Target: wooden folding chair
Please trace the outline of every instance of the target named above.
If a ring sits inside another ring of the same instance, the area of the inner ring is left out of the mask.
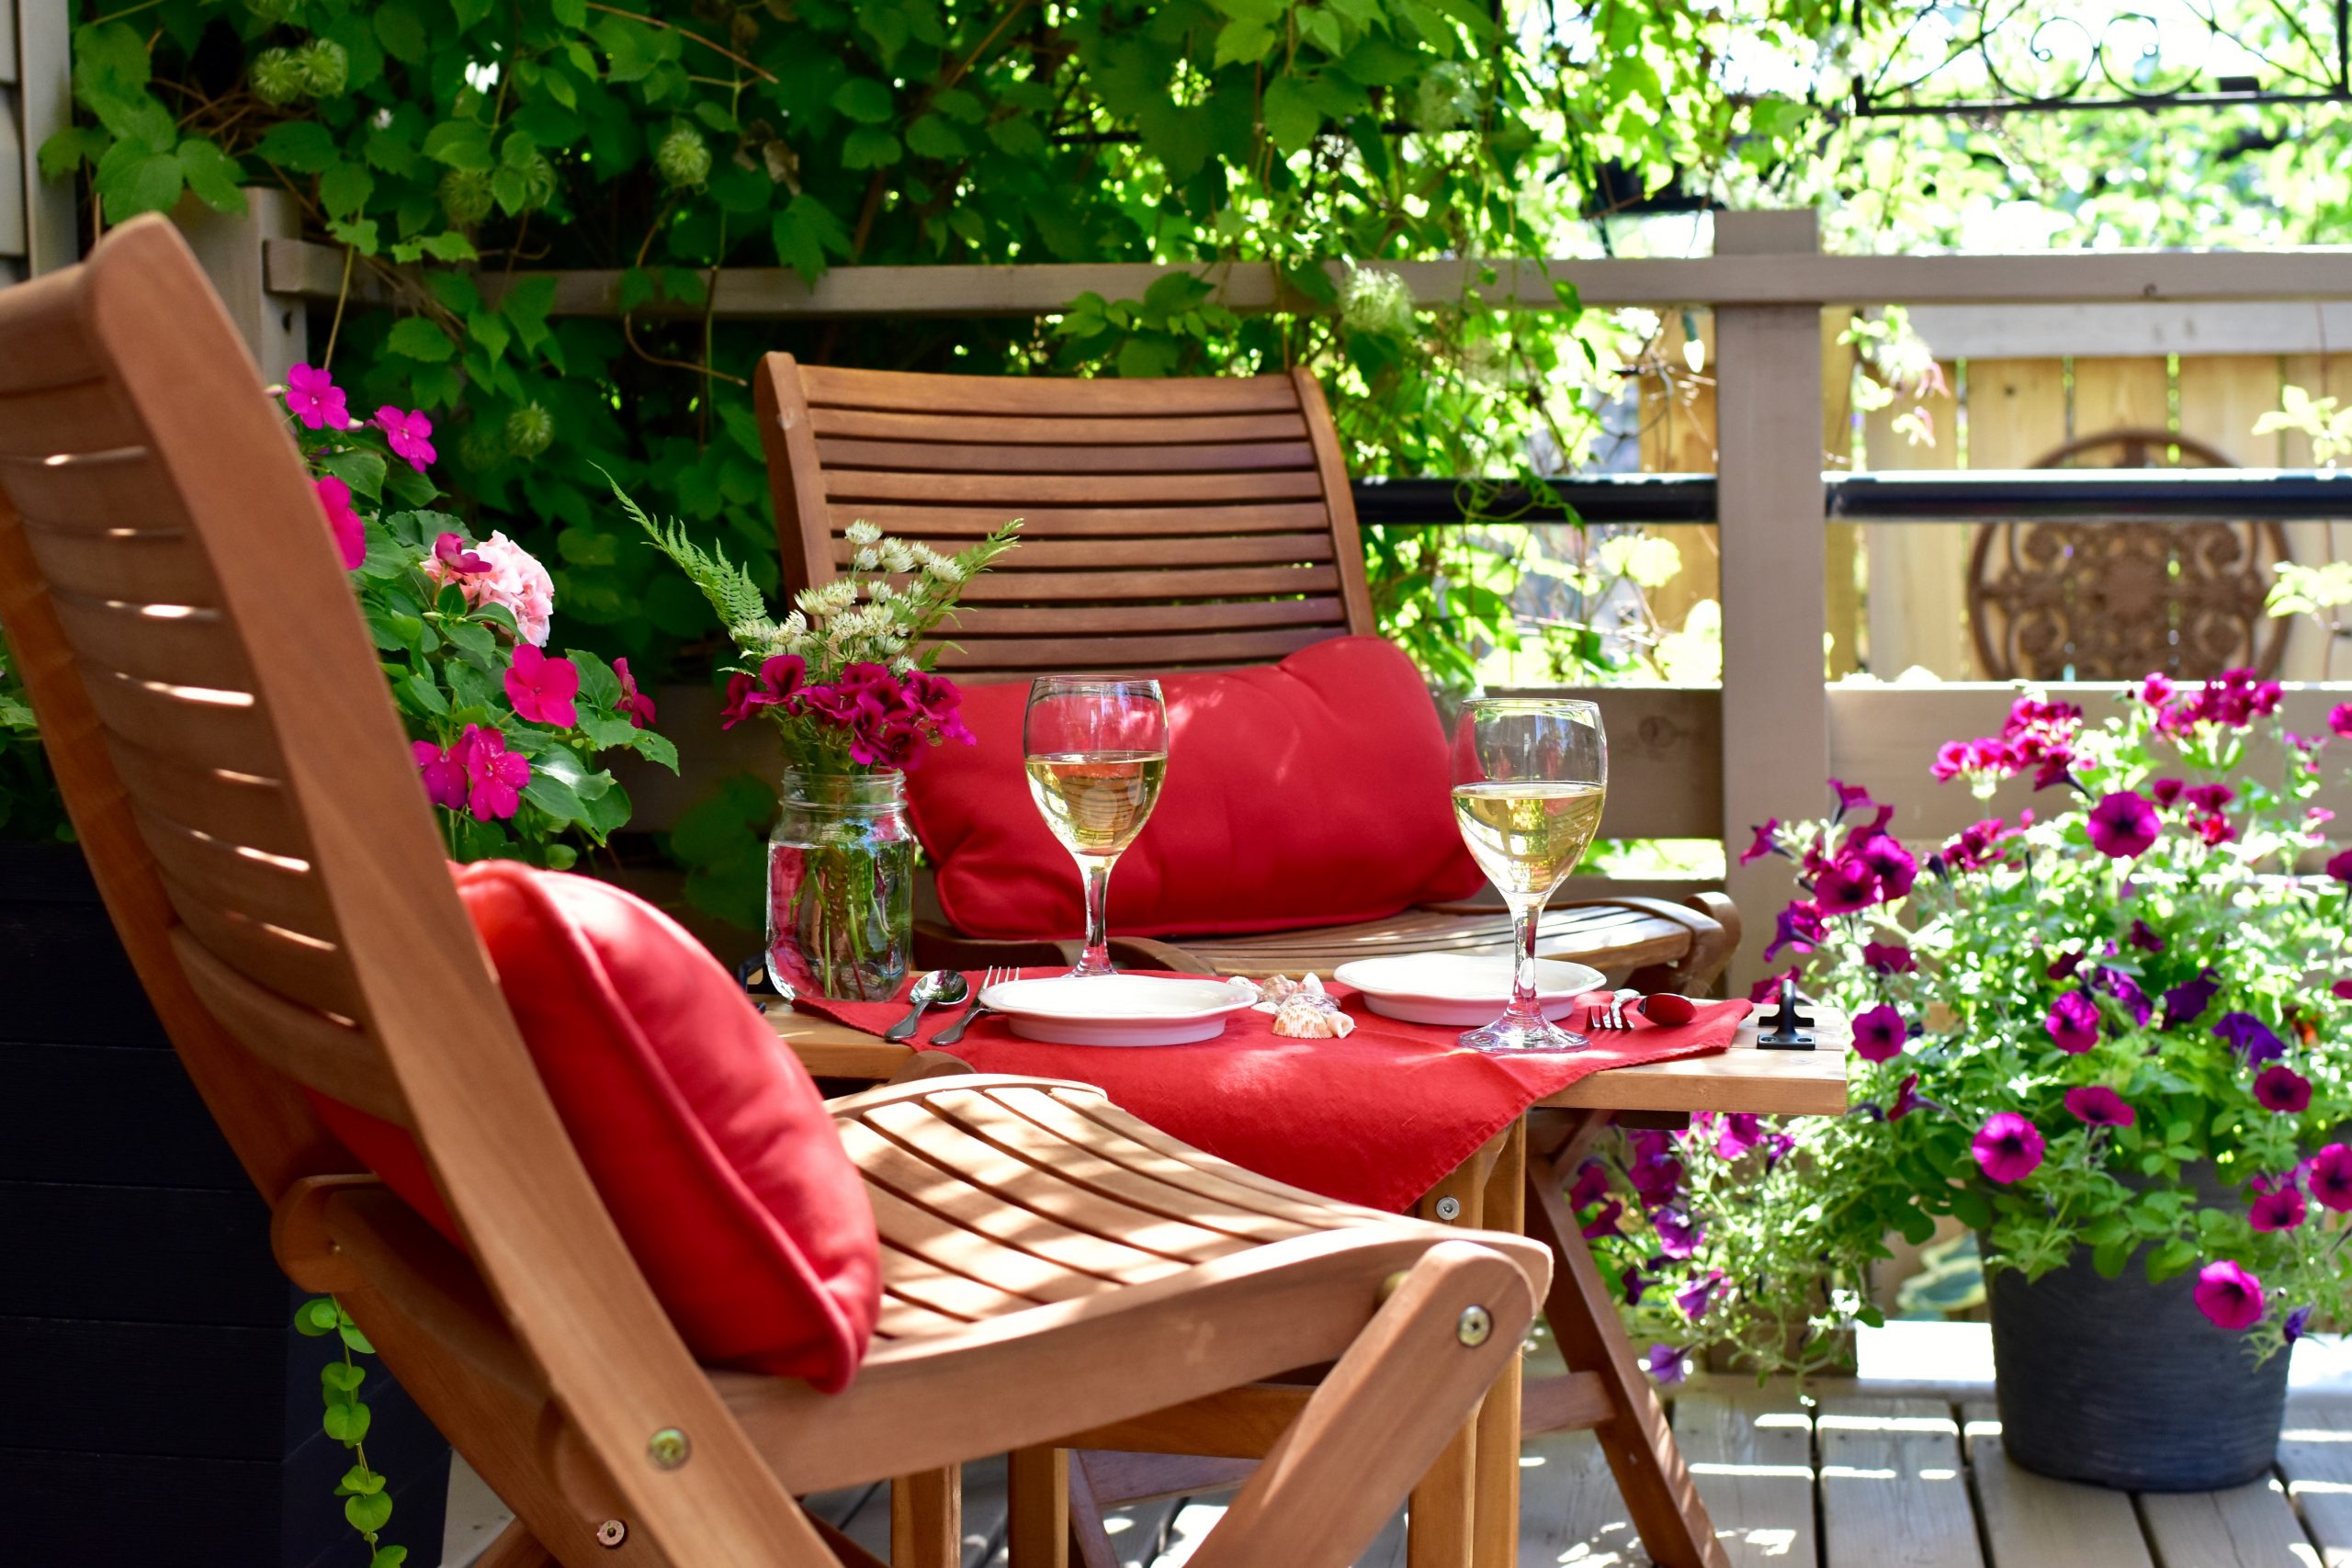
[[[1348,479],[1328,407],[1311,374],[1161,379],[1006,378],[826,368],[770,354],[755,379],[786,587],[795,591],[831,580],[851,557],[842,530],[861,517],[899,536],[957,549],[1020,514],[1024,543],[969,588],[941,667],[962,680],[1012,680],[1057,671],[1141,675],[1266,662],[1331,637],[1376,630]],[[1684,905],[1634,897],[1556,901],[1544,916],[1539,951],[1589,964],[1642,988],[1702,992],[1737,947],[1738,916],[1727,897],[1702,892]],[[1406,911],[1386,920],[1243,936],[1174,937],[1147,958],[1225,974],[1327,973],[1347,960],[1410,951],[1509,952],[1511,922],[1498,900],[1473,900]],[[917,927],[918,960],[937,967],[1056,961],[1050,944],[989,943],[926,920]]]
[[[273,1212],[278,1258],[301,1286],[337,1293],[424,1410],[519,1517],[485,1561],[498,1568],[628,1563],[707,1568],[872,1562],[799,1509],[795,1495],[899,1475],[899,1560],[936,1567],[956,1562],[954,1464],[1247,1387],[1286,1369],[1336,1363],[1317,1389],[1272,1393],[1285,1426],[1198,1562],[1343,1565],[1374,1534],[1514,1354],[1549,1270],[1541,1248],[1338,1206],[1249,1175],[1166,1139],[1077,1086],[997,1077],[909,1083],[837,1103],[837,1126],[867,1179],[883,1238],[881,1333],[849,1392],[697,1366],[655,1301],[567,1140],[456,894],[392,704],[293,445],[183,243],[161,219],[141,219],[107,237],[85,265],[0,293],[0,608],[76,827],[125,944],[188,1070]],[[311,1112],[304,1085],[411,1130],[469,1244],[460,1253],[352,1161]]]

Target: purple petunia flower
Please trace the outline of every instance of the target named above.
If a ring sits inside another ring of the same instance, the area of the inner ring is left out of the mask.
[[[1743,1156],[1761,1142],[1764,1134],[1760,1116],[1755,1113],[1729,1112],[1722,1117],[1714,1145],[1717,1156],[1728,1161]]]
[[[1581,1235],[1587,1240],[1597,1239],[1602,1236],[1623,1235],[1617,1222],[1625,1211],[1623,1201],[1612,1197],[1601,1208],[1596,1215],[1583,1225]]]
[[[1917,1092],[1919,1076],[1915,1073],[1906,1076],[1901,1084],[1893,1105],[1886,1114],[1889,1121],[1898,1120],[1915,1111],[1925,1109],[1939,1111],[1942,1108]]]
[[[1769,854],[1779,852],[1775,837],[1781,826],[1781,818],[1771,818],[1765,823],[1755,828],[1752,842],[1738,857],[1738,864],[1746,865]]]
[[[2248,1209],[2249,1223],[2256,1231],[2267,1233],[2292,1230],[2303,1224],[2307,1214],[2307,1206],[2303,1194],[2290,1183],[2259,1194],[2253,1199]]]
[[[2093,976],[2093,985],[2117,1000],[2139,1026],[2146,1026],[2154,1010],[2141,987],[2132,976],[2112,966],[2101,966]]]
[[[1705,1234],[1703,1225],[1680,1210],[1667,1207],[1651,1215],[1651,1223],[1660,1248],[1667,1258],[1679,1260],[1687,1259],[1694,1255]]]
[[[1704,1315],[1724,1278],[1721,1269],[1713,1269],[1702,1277],[1695,1278],[1676,1292],[1674,1295],[1675,1303],[1687,1317],[1695,1322]]]
[[[2287,1053],[2283,1041],[2256,1016],[2243,1011],[2226,1013],[2213,1027],[2212,1033],[2224,1041],[2251,1066],[2278,1060]]]
[[[2225,1331],[2241,1332],[2261,1321],[2267,1303],[2259,1278],[2234,1262],[2222,1261],[2206,1265],[2199,1272],[2193,1293],[2196,1305],[2211,1323]]]
[[[1899,942],[1871,942],[1863,945],[1860,955],[1866,966],[1875,973],[1885,975],[1914,972],[1917,968],[1917,961],[1909,945]]]
[[[2165,949],[2165,941],[2143,919],[2134,919],[2127,939],[2130,944],[2153,953],[2161,953]]]
[[[2015,1112],[1996,1112],[1985,1121],[1972,1142],[1972,1155],[1989,1179],[2002,1185],[2011,1184],[2032,1173],[2042,1163],[2045,1139],[2030,1120]]]
[[[1660,1384],[1668,1385],[1682,1382],[1686,1374],[1686,1365],[1681,1352],[1662,1343],[1656,1343],[1650,1347],[1644,1359],[1644,1365],[1651,1376]]]
[[[2329,875],[2348,884],[2352,884],[2352,849],[2347,849],[2325,862],[2325,869]]]
[[[1768,1173],[1794,1150],[1794,1140],[1792,1134],[1777,1132],[1767,1135],[1762,1145],[1765,1156],[1765,1168]]]
[[[1890,1004],[1880,1004],[1855,1015],[1851,1021],[1853,1047],[1857,1055],[1872,1063],[1883,1063],[1901,1054],[1907,1036],[1907,1028],[1900,1012]]]
[[[2164,1015],[2163,1027],[2170,1029],[2194,1022],[2209,1009],[2222,987],[2215,972],[2208,967],[2197,977],[2171,987],[2163,995]]]
[[[1600,1201],[1608,1192],[1607,1168],[1599,1158],[1587,1158],[1578,1168],[1575,1180],[1569,1190],[1568,1200],[1571,1208],[1580,1211]]]
[[[2352,978],[2335,980],[2331,987],[2333,994],[2342,999],[2352,1000]]]
[[[2113,1089],[2103,1086],[2084,1086],[2069,1089],[2063,1099],[2066,1110],[2086,1124],[2097,1127],[2127,1127],[2134,1124],[2137,1113]]]
[[[1648,1289],[1658,1282],[1655,1277],[1641,1274],[1635,1266],[1629,1265],[1621,1271],[1621,1286],[1627,1305],[1638,1305]]]
[[[1863,786],[1848,784],[1835,778],[1830,778],[1828,784],[1837,799],[1840,818],[1849,811],[1870,809],[1873,804],[1868,790]]]
[[[2154,843],[2162,829],[2154,805],[2135,791],[2119,791],[2105,795],[2087,815],[2088,832],[2095,849],[2113,858],[2130,858],[2143,852]]]
[[[1811,953],[1824,935],[1822,912],[1811,903],[1797,900],[1787,906],[1777,917],[1775,936],[1763,953],[1764,962],[1770,964],[1783,947],[1790,947],[1800,953]]]
[[[2071,991],[2059,996],[2050,1009],[2045,1020],[2045,1029],[2057,1048],[2068,1054],[2082,1054],[2093,1048],[2099,1039],[2099,1016],[2097,1005],[2088,995],[2080,991]]]
[[[2079,968],[2086,955],[2081,953],[2070,952],[2062,954],[2046,966],[2045,973],[2048,977],[2057,981],[2071,978]]]
[[[2338,1142],[2322,1148],[2308,1164],[2308,1179],[2312,1198],[2329,1210],[2338,1213],[2352,1212],[2352,1146]]]
[[[1815,905],[1823,917],[1856,912],[1880,901],[1878,879],[1860,855],[1848,852],[1824,869],[1815,877]]]
[[[2257,1102],[2274,1113],[2293,1114],[2302,1112],[2310,1104],[2312,1092],[2310,1081],[2282,1064],[2276,1064],[2267,1068],[2256,1078],[2253,1092]]]
[[[2352,738],[2352,703],[2345,703],[2331,709],[2328,718],[2329,726],[2332,732],[2338,737]]]
[[[2307,1304],[2294,1309],[2287,1314],[2282,1325],[2282,1341],[2290,1346],[2305,1335],[2313,1308]]]
[[[1878,884],[1878,897],[1883,902],[1908,895],[1916,883],[1919,866],[1916,857],[1893,837],[1880,831],[1864,839],[1858,844],[1849,844],[1849,852],[1858,855]]]

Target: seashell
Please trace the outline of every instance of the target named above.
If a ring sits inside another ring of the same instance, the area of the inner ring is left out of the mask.
[[[1356,1021],[1317,992],[1312,995],[1296,991],[1275,1010],[1271,1031],[1280,1036],[1301,1038],[1343,1038],[1354,1029]]]

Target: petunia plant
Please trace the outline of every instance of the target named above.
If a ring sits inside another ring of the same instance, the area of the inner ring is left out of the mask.
[[[2330,813],[2313,804],[2335,746],[2352,735],[2352,704],[2334,710],[2330,735],[2297,736],[2283,727],[2280,687],[2240,670],[2191,689],[2154,675],[2099,727],[2073,705],[2022,694],[1999,735],[1946,744],[1930,772],[1988,796],[2002,779],[2030,774],[2052,805],[1980,821],[1921,855],[1889,834],[1892,808],[1836,780],[1827,819],[1761,826],[1742,859],[1781,854],[1797,863],[1802,893],[1778,918],[1767,958],[1788,965],[1757,988],[1767,995],[1787,976],[1853,1017],[1849,1113],[1780,1125],[1752,1115],[1698,1117],[1686,1134],[1646,1133],[1581,1169],[1570,1196],[1655,1348],[1652,1370],[1677,1377],[1687,1346],[1729,1342],[1761,1367],[1812,1371],[1835,1361],[1848,1324],[1875,1322],[1866,1281],[1891,1233],[1924,1243],[1942,1215],[1977,1231],[1987,1268],[2039,1277],[2082,1256],[2109,1278],[2136,1268],[2156,1282],[2194,1272],[2196,1305],[2263,1359],[2315,1327],[2352,1318],[2352,852],[2328,845]]]
[[[625,658],[609,664],[586,650],[548,653],[554,584],[541,562],[499,532],[476,541],[458,519],[430,509],[438,493],[427,472],[438,457],[428,415],[387,405],[360,421],[326,370],[294,366],[284,389],[286,410],[411,739],[421,784],[435,809],[453,859],[518,858],[561,870],[576,863],[582,846],[602,845],[631,815],[628,795],[600,761],[603,753],[626,750],[675,771],[674,746],[654,730],[654,704],[639,690]]]

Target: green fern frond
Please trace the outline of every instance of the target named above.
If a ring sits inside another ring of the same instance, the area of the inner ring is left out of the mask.
[[[651,546],[683,571],[711,605],[730,637],[745,646],[758,646],[771,640],[776,631],[763,594],[746,571],[726,558],[722,546],[706,551],[688,536],[682,522],[675,519],[658,525],[607,473],[605,477],[627,515],[645,533]]]

